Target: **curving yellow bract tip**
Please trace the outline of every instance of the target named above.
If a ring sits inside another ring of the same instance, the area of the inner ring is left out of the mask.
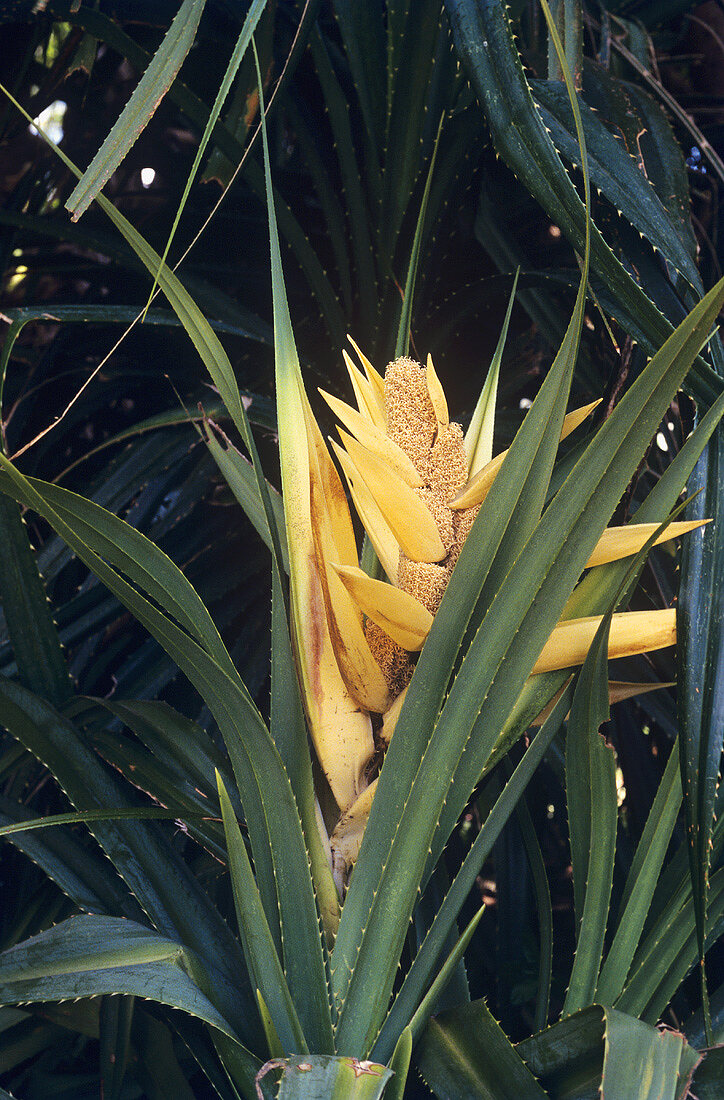
[[[609,659],[624,657],[667,647],[676,643],[676,609],[627,612],[614,614],[611,623],[608,654]],[[532,675],[571,668],[583,664],[602,619],[602,615],[562,621],[553,630],[532,670]]]
[[[428,352],[426,367],[426,379],[428,391],[438,425],[438,429],[449,424],[449,413],[448,406],[444,391],[434,367],[431,355]]]
[[[321,389],[320,393],[337,417],[362,445],[375,453],[393,469],[410,487],[418,487],[423,484],[422,479],[412,462],[402,449],[381,429],[366,417],[341,400]]]
[[[364,614],[385,631],[390,638],[408,652],[420,651],[432,625],[433,617],[420,601],[408,593],[385,582],[371,578],[362,569],[336,565],[335,570],[351,596]]]
[[[347,352],[343,351],[343,358],[348,371],[360,414],[368,417],[370,421],[384,431],[386,426],[386,418],[384,404],[381,404],[378,395],[369,381],[354,363]]]
[[[654,533],[659,525],[654,523],[630,524],[624,526],[606,528],[587,562],[587,569],[618,560],[636,554]],[[657,539],[655,546],[688,533],[710,522],[710,520],[672,522]]]
[[[478,506],[483,502],[493,483],[508,452],[506,449],[474,475],[450,503],[451,508],[457,510]],[[563,422],[560,437],[561,442],[581,425],[595,408],[601,403],[600,399],[566,415]]]

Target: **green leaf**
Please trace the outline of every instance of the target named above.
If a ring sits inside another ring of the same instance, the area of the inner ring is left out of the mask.
[[[143,1078],[151,1100],[194,1100],[194,1095],[179,1065],[174,1048],[174,1037],[169,1028],[137,1004],[133,1019],[132,1038],[134,1052],[145,1072],[137,1075]],[[188,1030],[177,1026],[177,1031],[185,1040]]]
[[[640,938],[677,818],[682,798],[677,743],[672,750],[643,832],[627,879],[616,931],[602,968],[596,993],[596,1001],[606,1005],[613,1004],[623,987]]]
[[[343,191],[348,211],[349,230],[356,271],[356,289],[359,293],[362,317],[365,328],[372,329],[378,312],[378,281],[362,174],[355,151],[355,142],[347,95],[341,86],[331,62],[328,48],[317,23],[310,34],[310,50],[324,99],[338,159]],[[369,148],[373,144],[368,140]]]
[[[693,1070],[701,1057],[679,1033],[659,1030],[633,1017],[611,1009],[594,1005],[577,1012],[518,1044],[516,1049],[539,1079],[549,1096],[599,1097],[603,1100],[684,1100]]]
[[[192,953],[182,945],[133,922],[119,918],[78,915],[0,954],[0,996],[5,1003],[31,1002],[118,993],[147,997],[196,1016],[238,1042],[234,1029],[203,994],[186,970],[195,968]]]
[[[613,877],[618,813],[614,753],[599,734],[599,726],[609,718],[608,685],[608,645],[611,618],[616,600],[604,617],[579,675],[568,724],[566,743],[566,782],[577,929],[576,955],[562,1015],[569,1015],[593,1002],[603,949]]]
[[[461,554],[413,677],[420,691],[410,689],[385,761],[360,855],[346,899],[334,955],[343,999],[350,965],[356,965],[348,987],[359,986],[356,996],[370,998],[370,987],[389,982],[397,963],[395,933],[387,927],[393,915],[380,880],[395,881],[395,917],[399,917],[402,883],[411,900],[420,881],[414,864],[443,803],[450,820],[455,820],[480,775],[539,651],[561,614],[572,589],[651,436],[703,340],[724,297],[724,284],[718,285],[695,309],[649,364],[607,420],[541,518],[537,528],[507,573],[471,646],[446,701],[427,751],[424,742],[440,700],[438,661],[450,668],[447,650],[437,644],[447,633],[454,641],[453,656],[470,613],[476,575],[497,516],[511,514],[498,495],[516,493],[521,479],[513,474],[518,457],[512,445],[502,471],[486,499]],[[365,942],[357,951],[360,926],[368,937],[379,919],[385,926],[384,938],[376,929],[369,939],[375,950],[374,969],[359,966],[365,955]],[[384,980],[380,944],[390,944],[389,970]],[[462,768],[453,772],[463,746],[470,748]],[[447,834],[441,831],[432,851],[434,860]],[[353,1002],[347,994],[344,1011],[354,1018]]]
[[[197,350],[221,396],[237,429],[240,433],[252,459],[261,503],[265,512],[276,559],[281,559],[277,528],[265,478],[259,460],[249,422],[230,361],[216,334],[186,289],[145,240],[102,194],[98,194],[96,201],[133,249],[146,267],[155,277]],[[79,171],[70,159],[44,134],[40,135],[74,175],[80,176]],[[0,86],[11,102],[29,120],[28,115],[10,93]]]
[[[332,961],[333,994],[340,1007],[338,1049],[365,1050],[377,1032],[379,1014],[391,991],[405,934],[405,916],[409,916],[427,864],[431,871],[492,749],[484,736],[469,736],[489,684],[496,677],[519,624],[513,623],[509,608],[521,605],[520,590],[512,587],[513,595],[502,595],[514,572],[510,567],[534,529],[543,506],[559,438],[582,326],[588,268],[586,251],[583,274],[572,318],[559,352],[511,448],[468,537],[415,670],[382,771],[358,859],[344,905]],[[498,596],[500,651],[491,656],[485,629],[478,630],[444,706],[445,691],[477,599],[485,610],[502,581]],[[556,620],[538,637],[539,645],[519,682],[508,687],[501,692],[500,712],[490,719],[497,733]],[[468,663],[474,650],[480,651],[483,665],[489,662],[490,681],[479,667]],[[524,629],[517,640],[535,646],[535,636]],[[527,649],[521,644],[507,654],[512,663]],[[432,738],[429,732],[442,705],[442,713]],[[468,744],[471,750],[455,774]],[[576,579],[569,569],[570,592]]]
[[[66,203],[66,208],[73,213],[74,221],[82,215],[110,178],[147,124],[178,73],[193,43],[206,0],[184,0],[162,43],[111,131]]]
[[[101,821],[91,825],[91,831],[161,934],[186,944],[214,976],[214,998],[250,1047],[256,1045],[259,1035],[253,1031],[253,1006],[248,985],[243,980],[243,959],[239,946],[210,899],[179,854],[150,823],[139,821],[134,814],[133,821]],[[0,722],[48,767],[75,807],[98,810],[105,816],[114,808],[128,809],[128,797],[116,779],[83,744],[75,728],[44,701],[13,682],[0,678]],[[106,992],[124,992],[107,988]]]
[[[124,579],[119,570],[145,591],[153,592],[157,582],[143,563],[157,556],[168,581],[159,602],[184,620],[180,605],[187,597],[198,604],[207,625],[211,623],[208,613],[183,574],[144,537],[90,502],[45,483],[28,481],[0,454],[0,462],[11,481],[0,478],[3,488],[10,485],[32,507],[43,514],[101,581],[113,591],[168,652],[201,693],[219,725],[229,753],[249,829],[258,883],[272,932],[279,912],[286,927],[286,973],[306,1033],[319,1050],[331,1044],[331,1023],[317,913],[299,815],[289,780],[268,730],[220,641],[213,656],[166,614]],[[136,555],[122,549],[124,540],[141,538]],[[111,524],[122,546],[100,534]],[[119,564],[117,569],[105,563],[92,546]],[[266,822],[273,818],[276,827],[269,831]],[[78,512],[90,521],[79,525]],[[53,500],[53,507],[46,501],[45,493]],[[189,618],[185,624],[197,631]]]
[[[722,659],[722,616],[724,612],[724,556],[721,531],[724,506],[721,487],[724,468],[724,437],[720,427],[698,465],[690,485],[693,491],[705,489],[690,508],[692,517],[707,515],[715,521],[686,543],[683,554],[678,623],[678,675],[680,686],[678,697],[680,738],[679,749],[695,916],[701,961],[707,911],[712,837],[724,735],[724,663]],[[706,1000],[706,987],[704,983],[701,990]],[[706,979],[702,961],[702,983]]]
[[[616,1003],[617,1009],[639,1016],[652,1023],[657,1021],[681,983],[699,959],[699,955],[690,884],[687,884],[683,906],[678,891],[648,931],[634,958],[624,990]],[[721,935],[724,911],[724,868],[712,876],[711,883],[705,950],[711,947]]]
[[[275,1094],[276,1100],[379,1100],[393,1073],[384,1066],[369,1062],[361,1062],[354,1058],[345,1058],[311,1055],[300,1059],[272,1060],[263,1067],[257,1078],[259,1087],[267,1073],[282,1070],[283,1076]]]
[[[213,424],[208,423],[205,436],[207,446],[231,491],[267,547],[272,551],[273,545],[266,514],[260,499],[256,479],[252,465]],[[284,572],[288,573],[289,565],[283,514],[283,505],[281,495],[269,484],[268,490],[271,503],[276,519]],[[221,436],[223,443],[219,442],[217,435]]]
[[[516,815],[524,846],[530,867],[533,889],[535,894],[539,933],[539,959],[534,1024],[535,1029],[541,1029],[546,1026],[549,1011],[553,962],[553,918],[551,897],[546,868],[541,847],[527,803],[524,795],[516,806]]]
[[[92,823],[101,821],[149,818],[168,819],[174,816],[167,809],[156,807],[132,808],[112,810],[82,811],[43,816],[6,825],[0,828],[0,838],[36,829],[68,824]]]
[[[375,1043],[374,1055],[385,1060],[407,1025],[411,1021],[415,1039],[426,1019],[419,1006],[430,998],[428,987],[447,937],[456,926],[456,919],[472,889],[483,865],[543,757],[562,725],[570,707],[573,692],[570,686],[563,694],[513,773],[485,820],[440,908],[404,980]],[[482,913],[482,908],[467,926],[463,951]],[[430,1001],[426,1015],[435,1011],[435,1000]],[[435,990],[436,977],[430,990]]]
[[[130,1035],[134,1012],[135,998],[130,997],[106,996],[102,999],[99,1016],[101,1077],[104,1100],[119,1100],[123,1085],[130,1046]]]
[[[69,674],[43,583],[18,505],[13,501],[3,497],[0,501],[0,537],[2,548],[0,555],[0,595],[6,624],[21,682],[31,690],[48,698],[50,702],[59,705],[66,701],[72,693]]]
[[[514,302],[520,269],[515,274],[506,312],[500,334],[484,384],[474,410],[465,438],[466,449],[469,457],[469,467],[471,476],[478,472],[492,459],[496,401],[500,368]]]
[[[228,859],[237,920],[251,979],[271,1017],[272,1024],[284,1050],[290,1053],[306,1053],[308,1049],[286,982],[261,902],[240,830],[221,776],[216,772],[223,821],[227,844]]]
[[[109,862],[101,852],[88,850],[88,846],[78,843],[64,830],[50,829],[43,832],[22,832],[6,835],[14,847],[26,854],[82,910],[95,913],[115,913],[138,920],[143,918],[143,911],[131,896]],[[33,811],[3,798],[0,802],[0,826],[20,824],[33,819]]]
[[[695,1068],[700,1060],[700,1055],[688,1045],[683,1034],[667,1029],[659,1030],[614,1010],[606,1010],[605,1050],[601,1088],[601,1100],[617,1100],[624,1096],[633,1100],[678,1100],[688,1095],[688,1088]]]
[[[587,225],[584,207],[535,106],[515,43],[508,15],[501,0],[445,0],[457,51],[468,73],[474,89],[486,113],[497,151],[554,223],[558,225],[577,251],[581,252]],[[658,348],[671,332],[671,326],[644,291],[631,277],[594,226],[591,231],[591,268],[601,279],[614,300],[624,303],[629,314],[637,320],[650,350]],[[718,380],[702,360],[698,359],[688,383],[694,396],[701,395],[708,404],[721,389]]]
[[[260,18],[266,7],[267,0],[253,0],[247,13],[230,59],[218,90],[192,164],[184,188],[163,253],[160,260],[159,269],[164,265],[200,164],[227,96]],[[152,299],[156,285],[156,276],[148,300],[146,310]]]
[[[392,19],[388,24],[387,104],[382,181],[382,197],[378,226],[378,250],[390,263],[393,258],[405,214],[421,169],[424,129],[428,123],[427,110],[431,108],[434,114],[430,121],[433,127],[440,121],[435,147],[439,144],[443,110],[429,98],[435,89],[435,69],[440,40],[445,53],[449,47],[449,32],[441,17],[440,4],[427,1],[411,8],[405,4],[392,4]],[[369,83],[374,82],[376,75],[366,57]],[[394,18],[405,20],[405,26],[394,27]],[[396,54],[403,49],[406,55],[403,62]]]
[[[700,275],[688,248],[682,240],[679,226],[671,217],[651,184],[624,144],[609,131],[600,118],[583,100],[578,99],[585,131],[591,181],[614,206],[690,284],[700,294],[702,290]],[[578,163],[579,155],[570,106],[563,85],[534,79],[530,84],[532,94],[555,147],[569,162]]]
[[[412,1032],[408,1026],[402,1033],[396,1045],[388,1066],[394,1075],[385,1094],[385,1100],[403,1100],[405,1088],[410,1066],[413,1043]]]
[[[637,577],[649,551],[673,517],[669,517],[650,537],[630,562],[619,588],[605,612],[580,674],[569,720],[566,754],[566,782],[574,887],[574,902],[578,927],[576,955],[562,1015],[569,1015],[593,1002],[601,963],[613,880],[618,816],[614,753],[598,735],[599,726],[609,718],[608,687],[608,641],[611,619],[616,608]],[[651,895],[643,891],[642,901],[641,928]],[[668,841],[667,837],[661,853],[662,862]],[[682,511],[683,505],[672,514]]]
[[[442,127],[444,119],[441,118],[420,206],[407,272],[399,321],[394,358],[408,356],[409,350],[410,330],[416,278],[418,269],[425,218]],[[394,192],[399,194],[399,182]]]
[[[545,1100],[546,1094],[486,1006],[484,1001],[475,1001],[460,1009],[449,1011],[431,1020],[416,1050],[416,1063],[424,1079],[437,1095],[448,1100],[467,1100],[471,1097],[481,1100]]]

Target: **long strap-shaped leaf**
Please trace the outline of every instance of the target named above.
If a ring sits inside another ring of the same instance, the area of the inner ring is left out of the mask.
[[[196,965],[191,952],[182,945],[129,920],[98,915],[74,917],[0,954],[0,999],[5,1003],[54,1001],[119,993],[147,998],[195,1016],[228,1037],[236,1047],[237,1065],[243,1067],[243,1077],[237,1083],[248,1088],[247,1095],[252,1095],[253,1079],[259,1067],[259,1061],[241,1045],[234,1029],[196,984],[191,976]]]
[[[478,1000],[460,1008],[446,1012],[430,1022],[416,1053],[416,1063],[423,1077],[439,1097],[443,1096],[448,1100],[467,1100],[473,1096],[478,1100],[543,1100],[550,1095],[541,1088],[521,1055],[513,1046],[483,1000]]]
[[[196,641],[129,584],[95,552],[92,534],[90,546],[77,534],[67,506],[73,502],[74,493],[64,496],[65,509],[50,504],[44,494],[49,487],[26,479],[1,455],[0,463],[8,476],[2,485],[44,516],[83,560],[149,630],[199,690],[214,715],[225,740],[247,818],[259,884],[270,925],[276,922],[279,910],[295,951],[286,960],[289,980],[309,1042],[331,1048],[331,1024],[317,914],[298,811],[286,771],[264,723],[240,678],[200,647]],[[127,555],[122,569],[135,583],[145,583],[136,561]],[[84,512],[95,515],[104,511],[83,501]]]
[[[217,335],[177,276],[162,262],[159,256],[129,222],[103,195],[98,194],[97,202],[149,271],[156,279],[197,350],[250,454],[256,477],[259,497],[266,516],[274,554],[278,561],[282,560],[276,519],[252,434],[248,418],[230,361]],[[80,177],[79,169],[56,144],[41,131],[41,136],[74,175]],[[30,121],[30,117],[13,96],[0,85],[0,89],[20,112]]]
[[[69,674],[46,592],[18,505],[13,501],[2,499],[0,503],[0,594],[5,622],[21,682],[59,706],[72,694]]]
[[[539,1079],[550,1096],[596,1096],[606,1100],[682,1100],[687,1096],[693,1070],[700,1060],[700,1054],[689,1045],[681,1034],[668,1029],[661,1031],[623,1012],[595,1005],[585,1009],[518,1043],[516,1049]]]
[[[248,1009],[253,1002],[242,969],[243,963],[237,942],[202,888],[190,872],[179,853],[165,845],[154,828],[147,822],[118,820],[92,823],[89,828],[160,934],[184,942],[217,978],[216,990],[209,994],[249,1045],[257,1046],[260,1034]],[[52,772],[74,806],[83,809],[107,811],[128,806],[127,796],[114,777],[83,744],[74,727],[47,703],[12,681],[0,679],[0,722]]]
[[[508,15],[502,0],[445,0],[457,50],[467,70],[473,86],[486,112],[498,152],[578,251],[582,251],[586,227],[584,207],[559,157],[533,101],[514,40]],[[626,270],[594,226],[592,234],[592,270],[600,277],[615,299],[625,304],[641,325],[650,350],[658,348],[672,331],[670,324]],[[722,388],[718,377],[700,360],[689,381],[693,392],[708,404]]]
[[[216,716],[225,737],[240,788],[244,793],[244,808],[250,822],[255,862],[268,919],[273,928],[277,922],[273,909],[279,911],[282,925],[286,925],[286,964],[290,971],[288,977],[310,1043],[318,1050],[331,1049],[331,1025],[317,915],[300,822],[289,781],[266,728],[238,676],[229,678],[242,702],[241,712],[252,718],[246,730],[254,729],[274,753],[271,771],[266,772],[257,760],[252,760],[238,738],[237,718],[233,707],[228,705],[228,689],[223,688],[217,705],[226,718],[226,725]],[[277,522],[247,416],[229,359],[213,330],[180,281],[134,228],[101,194],[98,203],[157,280],[198,351],[251,455],[259,494],[271,538],[275,568],[281,570],[282,556]],[[272,776],[279,768],[280,807],[285,806],[289,835],[283,838],[283,830],[269,830],[268,822],[275,814],[262,811],[265,798],[269,807],[274,806]],[[195,679],[196,667],[189,660],[184,640],[178,638],[173,656]],[[94,567],[102,566],[108,580],[116,583],[141,610],[134,592],[102,564],[93,551]],[[74,174],[80,174],[68,157],[43,134],[46,141]],[[224,679],[231,661],[207,665],[216,677],[225,665]],[[285,890],[276,876],[287,877],[300,892],[296,898],[294,886]],[[143,620],[148,625],[159,618],[153,612]],[[12,96],[8,96],[22,114],[26,114]],[[306,896],[306,907],[298,902]],[[300,1006],[306,1001],[308,1013]],[[186,666],[179,659],[183,652]],[[310,982],[310,972],[317,977]]]
[[[724,394],[722,394],[707,412],[635,514],[635,522],[661,522],[674,507],[683,487],[687,483],[699,457],[708,442],[724,412]],[[509,716],[498,739],[489,767],[531,723],[565,682],[565,673],[551,673],[530,678]],[[577,587],[567,604],[563,618],[572,618],[602,613],[617,589],[628,567],[626,560],[598,567],[590,571]],[[438,850],[434,844],[432,859]]]
[[[609,718],[608,681],[608,645],[611,619],[615,605],[611,605],[603,619],[579,676],[568,722],[566,745],[566,782],[577,929],[576,955],[562,1015],[569,1015],[593,1002],[603,949],[613,878],[618,812],[613,751],[599,735],[599,726]]]
[[[484,862],[532,776],[554,738],[562,726],[571,704],[573,690],[571,686],[563,694],[505,786],[479,832],[439,910],[427,935],[414,959],[375,1044],[374,1056],[386,1062],[423,994],[424,994],[446,940]]]
[[[10,826],[22,826],[34,816],[24,805],[3,797],[0,801],[0,829],[6,830],[3,835],[20,851],[24,852],[75,904],[81,911],[99,914],[112,913],[139,921],[143,921],[143,911],[127,889],[104,854],[92,850],[88,844],[74,839],[68,830],[52,828],[9,834],[6,828]]]
[[[288,589],[282,571],[282,556],[277,553],[272,564],[273,617],[273,730],[285,745],[288,760],[294,770],[293,782],[310,856],[312,876],[327,940],[332,941],[338,922],[338,900],[316,818],[314,787],[303,712],[300,682],[293,661],[290,627],[294,623],[287,602]],[[293,586],[295,578],[293,558],[295,547],[293,520],[289,514],[289,500],[296,501],[294,478],[288,480],[289,462],[293,465],[306,455],[306,428],[294,415],[301,410],[289,391],[303,388],[284,283],[271,174],[265,109],[258,56],[253,46],[259,86],[264,158],[264,173],[269,226],[274,333],[277,410],[280,427],[280,455],[288,534],[286,544]],[[303,968],[303,951],[298,958]]]
[[[75,220],[82,215],[119,165],[150,119],[176,76],[193,42],[207,0],[184,0],[162,43],[111,131],[66,203],[66,208],[72,212]]]
[[[680,738],[680,763],[686,820],[690,872],[694,891],[693,900],[700,954],[701,978],[706,1021],[708,1017],[706,975],[704,970],[703,955],[711,861],[711,843],[716,810],[724,735],[724,637],[722,631],[724,611],[724,540],[722,531],[724,470],[724,436],[720,428],[700,461],[691,484],[693,490],[705,489],[690,511],[698,517],[706,507],[716,523],[684,549],[678,620],[680,635],[678,654]]]
[[[699,296],[703,290],[700,274],[676,224],[649,181],[621,141],[617,140],[594,110],[581,100],[580,107],[584,125],[592,181],[620,212],[687,280]],[[569,162],[577,162],[579,155],[569,103],[560,83],[535,79],[530,85],[544,122],[556,147]]]
[[[652,927],[636,954],[624,990],[616,1002],[617,1008],[653,1022],[657,1020],[681,982],[698,960],[698,947],[690,885],[687,885],[685,904],[673,904],[667,907]],[[707,934],[705,947],[710,948],[721,934],[724,909],[724,868],[712,875]]]
[[[601,972],[596,992],[596,1001],[607,1005],[613,1003],[622,990],[640,938],[681,804],[682,794],[679,772],[678,742],[673,748],[638,846],[626,883],[618,925]]]
[[[252,982],[270,1013],[273,1026],[286,1054],[307,1053],[307,1045],[286,982],[261,902],[239,826],[221,776],[216,773],[227,848],[233,895],[239,929]]]

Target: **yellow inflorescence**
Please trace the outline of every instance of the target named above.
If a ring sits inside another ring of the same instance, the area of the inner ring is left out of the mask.
[[[346,599],[356,605],[365,640],[355,648],[344,630],[331,631],[344,681],[363,712],[381,715],[375,722],[377,746],[389,743],[416,657],[425,640],[455,564],[481,504],[500,469],[505,455],[499,455],[471,477],[469,456],[461,426],[449,421],[446,398],[429,357],[426,369],[406,356],[389,363],[383,378],[353,344],[359,355],[362,371],[345,355],[359,411],[332,397],[327,400],[344,427],[339,429],[342,445],[333,444],[353,499],[390,582],[383,583],[369,578],[350,560],[326,561],[319,537],[315,541],[322,575],[334,576]],[[373,796],[379,756],[371,757],[363,781],[372,784],[352,802],[338,802],[342,815],[330,839],[338,884],[342,887],[357,853]],[[663,611],[614,616],[609,649],[610,658],[658,648],[675,642],[674,612]],[[535,665],[534,673],[582,664],[600,618],[558,624]],[[652,533],[651,524],[608,529],[593,553],[589,566],[637,553]],[[370,666],[387,687],[375,691],[388,698],[385,708],[370,707],[370,691],[359,691],[359,675],[368,676]],[[567,414],[561,439],[577,428],[595,407],[596,403]],[[692,529],[693,523],[671,524],[661,539],[676,537]],[[328,616],[355,626],[338,611],[328,589]],[[360,661],[358,677],[349,664]]]

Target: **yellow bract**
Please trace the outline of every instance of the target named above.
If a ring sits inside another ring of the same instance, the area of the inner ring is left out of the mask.
[[[360,569],[339,566],[335,568],[349,592],[365,615],[386,632],[399,646],[410,652],[420,651],[432,625],[433,616],[414,596],[385,582],[372,579]]]
[[[612,527],[605,530],[587,563],[588,568],[608,563],[637,553],[654,533],[659,525],[651,523],[649,524],[632,524],[622,527]],[[656,540],[656,545],[684,535],[709,522],[709,520],[672,522]]]
[[[670,646],[676,643],[676,609],[628,612],[613,615],[611,624],[608,655],[610,659],[629,656]],[[601,615],[564,621],[558,624],[545,644],[533,669],[533,675],[578,666],[584,662],[596,632],[601,623]]]
[[[469,508],[481,504],[488,492],[507,454],[507,449],[498,455],[471,479],[451,503],[451,507],[458,509]],[[595,408],[600,404],[600,399],[565,415],[559,439],[562,441],[580,426]]]
[[[345,433],[340,431],[346,449],[404,553],[413,561],[437,562],[445,558],[445,549],[433,516],[422,500],[399,474],[386,463],[384,456],[370,450]]]

